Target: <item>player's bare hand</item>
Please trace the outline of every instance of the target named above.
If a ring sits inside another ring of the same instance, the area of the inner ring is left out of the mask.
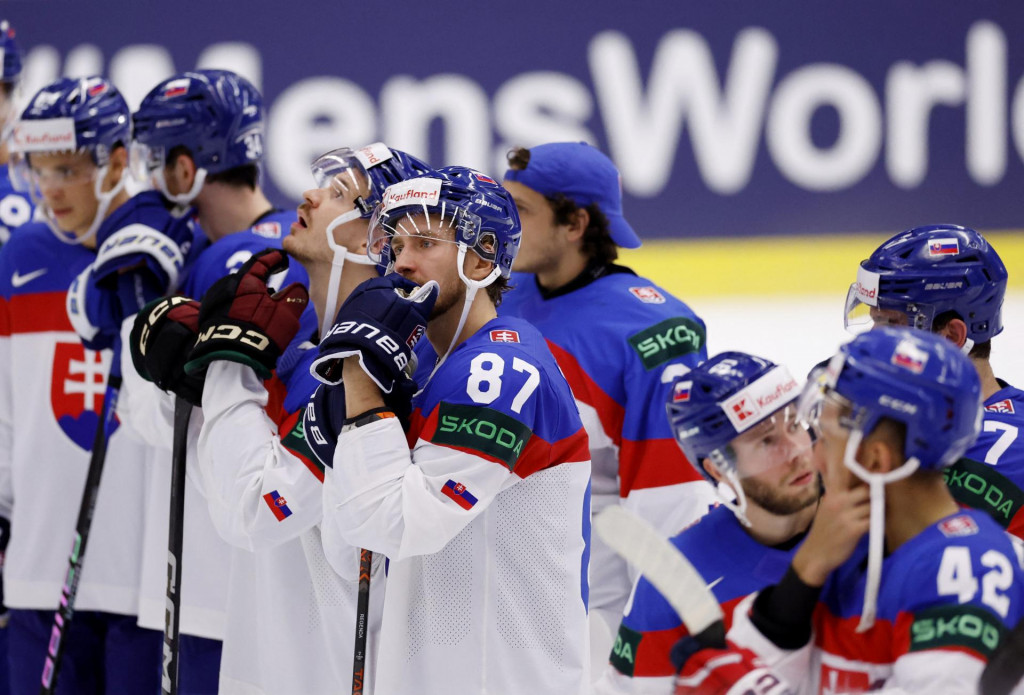
[[[863,535],[868,532],[870,517],[870,494],[867,485],[859,485],[849,489],[829,489],[822,497],[812,525],[803,544],[794,557],[793,566],[799,577],[809,586],[822,586],[830,572],[847,560]]]

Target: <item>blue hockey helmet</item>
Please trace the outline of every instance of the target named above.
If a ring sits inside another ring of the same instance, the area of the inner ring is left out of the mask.
[[[321,335],[327,335],[334,319],[337,306],[337,289],[340,284],[342,269],[347,261],[363,264],[376,263],[365,254],[351,253],[334,239],[334,231],[337,227],[359,218],[369,218],[388,186],[431,171],[430,167],[415,157],[399,150],[389,148],[383,143],[377,142],[355,150],[346,147],[333,150],[318,157],[311,165],[311,172],[319,188],[330,189],[335,196],[352,198],[354,208],[335,217],[325,229],[328,244],[333,251],[332,270],[328,283],[327,300],[321,322]]]
[[[894,315],[901,324],[931,332],[936,317],[952,310],[967,324],[968,351],[975,343],[987,341],[1002,330],[1001,310],[1007,284],[1007,270],[996,252],[980,233],[972,229],[954,225],[933,225],[914,228],[894,236],[879,247],[858,269],[857,281],[850,288],[847,299],[845,323],[848,329],[884,320]]]
[[[45,87],[35,94],[15,125],[9,145],[12,155],[12,182],[17,189],[28,192],[55,233],[64,241],[79,243],[91,237],[102,220],[111,201],[123,189],[125,178],[123,174],[111,191],[103,191],[102,186],[111,153],[117,146],[129,146],[131,133],[130,111],[123,97],[112,84],[100,77],[76,79],[65,78]],[[74,153],[88,152],[98,169],[87,174],[95,181],[95,194],[100,203],[90,232],[77,237],[69,237],[66,230],[61,230],[42,196],[41,185],[47,180],[67,181],[69,175],[64,171],[44,172],[33,168],[30,161],[33,154],[50,153]]]
[[[197,195],[206,176],[249,164],[259,165],[263,154],[263,108],[261,94],[248,80],[230,71],[209,69],[183,72],[161,82],[146,95],[134,115],[134,139],[132,157],[132,168],[136,178],[145,181],[152,175],[165,196],[181,205],[187,204]],[[169,154],[176,147],[186,147],[197,168],[196,184],[190,192],[175,197],[167,193],[162,174]]]
[[[318,157],[311,165],[311,171],[319,188],[351,188],[359,192],[355,202],[362,218],[369,218],[388,186],[428,173],[433,170],[426,163],[407,153],[389,147],[383,143],[377,142],[355,150],[346,147],[333,150]]]
[[[806,430],[797,422],[795,408],[789,407],[801,393],[798,384],[786,368],[763,358],[740,352],[723,352],[702,363],[674,382],[666,403],[667,416],[676,441],[691,464],[712,484],[719,482],[704,468],[703,461],[708,459],[730,484],[735,501],[724,494],[720,484],[716,487],[724,505],[731,509],[744,525],[749,525],[745,514],[747,503],[741,480],[803,457],[804,467],[802,474],[811,474],[811,439]],[[741,441],[750,438],[756,443],[750,450],[756,455],[747,458],[741,470],[736,449]]]
[[[390,242],[394,236],[422,235],[451,229],[462,254],[470,249],[495,265],[494,272],[476,285],[486,286],[499,276],[508,278],[521,241],[521,227],[518,212],[512,197],[504,187],[492,178],[472,169],[459,166],[448,166],[391,186],[386,191],[371,220],[368,245],[370,257],[380,264],[389,264],[393,258]],[[461,261],[457,272],[467,285],[474,284],[464,276]],[[430,229],[430,214],[436,217],[439,229]],[[418,214],[427,219],[427,227],[415,219]]]
[[[884,417],[902,423],[907,427],[904,455],[907,460],[914,459],[920,468],[934,470],[949,466],[962,456],[979,434],[983,410],[979,375],[970,360],[948,340],[934,334],[898,327],[881,327],[862,334],[843,346],[829,364],[824,377],[824,392],[836,394],[844,399],[850,410],[848,425],[866,437]]]
[[[15,39],[15,32],[7,20],[2,20],[0,24],[0,82],[9,83],[17,83],[20,79],[22,71],[22,53]]]

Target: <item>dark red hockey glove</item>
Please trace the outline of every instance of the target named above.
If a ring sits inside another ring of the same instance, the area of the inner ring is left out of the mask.
[[[204,380],[202,376],[190,376],[185,373],[184,366],[195,343],[198,333],[199,303],[186,297],[176,296],[154,301],[142,308],[137,315],[129,338],[132,360],[136,370],[142,377],[154,383],[160,388],[180,396],[193,405],[201,405]]]
[[[212,285],[203,298],[199,314],[199,335],[185,368],[190,375],[204,372],[210,362],[219,359],[234,361],[250,366],[263,378],[269,378],[278,358],[299,330],[299,318],[309,303],[308,292],[301,284],[295,283],[272,295],[267,285],[269,276],[288,268],[288,256],[281,249],[268,249],[254,255],[236,273],[223,277]]]
[[[699,647],[686,660],[676,680],[675,695],[795,695],[795,691],[785,682],[764,665],[753,652],[730,643],[725,649],[709,648],[700,649]]]

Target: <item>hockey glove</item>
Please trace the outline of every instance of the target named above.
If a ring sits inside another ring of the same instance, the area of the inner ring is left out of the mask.
[[[139,268],[131,272],[115,273],[100,284],[93,265],[82,271],[69,288],[66,300],[66,308],[70,322],[87,349],[96,350],[110,348],[118,338],[124,319],[138,312],[143,306],[162,295],[163,291],[156,277],[147,268]]]
[[[119,220],[118,226],[108,232],[106,224],[97,235],[97,257],[94,263],[94,274],[100,286],[105,286],[113,276],[130,270],[143,269],[150,274],[159,290],[157,297],[171,293],[179,286],[184,265],[195,235],[194,224],[190,216],[176,217],[171,214],[163,197],[155,191],[145,191],[133,197],[128,219]]]
[[[320,355],[312,364],[313,375],[325,383],[336,384],[341,380],[341,362],[346,357],[358,354],[361,367],[384,393],[390,394],[398,384],[409,379],[415,368],[413,346],[423,336],[439,290],[438,283],[431,281],[420,287],[396,273],[364,281],[348,298],[339,311],[335,325],[320,343]]]
[[[199,314],[200,333],[184,370],[189,374],[201,374],[211,361],[220,359],[238,362],[252,367],[261,378],[269,378],[278,358],[298,332],[300,316],[309,303],[308,290],[296,282],[273,295],[267,285],[269,276],[288,268],[288,256],[281,249],[268,249],[252,256],[236,273],[223,277],[212,285],[203,298]]]
[[[200,406],[204,383],[203,375],[192,376],[185,373],[184,366],[196,341],[198,334],[199,303],[186,297],[176,296],[155,301],[147,305],[137,315],[129,338],[132,361],[137,372],[144,378],[154,383],[160,388],[180,396],[193,405]]]
[[[686,637],[673,648],[673,662],[681,658],[686,659],[676,679],[675,695],[795,695],[795,691],[763,664],[755,654],[747,649],[731,644],[722,649],[711,647],[703,648],[698,640],[692,637]]]

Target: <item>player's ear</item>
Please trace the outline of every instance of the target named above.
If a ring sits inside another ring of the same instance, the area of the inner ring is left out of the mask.
[[[196,166],[191,156],[185,153],[179,153],[167,167],[165,174],[165,178],[172,178],[177,183],[180,190],[191,190],[196,174]]]
[[[113,188],[121,178],[128,164],[128,153],[126,148],[121,145],[117,145],[111,152],[109,157],[107,173],[102,186],[102,190],[107,191],[112,190]]]
[[[712,462],[710,459],[705,458],[700,462],[703,468],[716,482],[720,482],[722,479],[722,474]]]
[[[903,462],[892,438],[888,433],[877,430],[862,441],[857,458],[861,465],[870,473],[886,473],[901,466]]]
[[[583,207],[578,207],[574,212],[569,223],[567,236],[570,241],[578,241],[582,239],[584,234],[590,223],[590,216],[588,210]]]
[[[954,318],[947,323],[938,333],[948,339],[959,347],[963,347],[967,338],[967,327],[964,321],[958,318]]]

